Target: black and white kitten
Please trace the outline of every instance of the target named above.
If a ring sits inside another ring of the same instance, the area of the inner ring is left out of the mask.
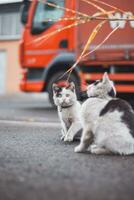
[[[62,134],[61,139],[67,142],[72,142],[75,136],[81,128],[82,127],[80,121],[80,113],[81,105],[77,100],[75,89],[75,86],[73,82],[72,82],[66,87],[61,87],[56,84],[53,84],[53,97],[55,105],[57,106],[59,118],[61,123],[62,129]]]
[[[98,154],[117,153],[121,155],[125,155],[134,154],[134,112],[131,106],[125,101],[121,99],[116,98],[116,91],[112,81],[111,81],[108,76],[106,72],[103,76],[102,80],[99,80],[92,84],[87,87],[87,93],[89,98],[83,103],[82,107],[81,112],[83,131],[80,144],[75,148],[75,152],[83,152],[88,148],[91,143],[90,149],[91,153]]]

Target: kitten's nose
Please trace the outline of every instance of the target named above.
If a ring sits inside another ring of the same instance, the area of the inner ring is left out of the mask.
[[[64,98],[62,101],[63,104],[67,102],[66,101]]]
[[[63,99],[63,102],[65,102],[65,99]]]

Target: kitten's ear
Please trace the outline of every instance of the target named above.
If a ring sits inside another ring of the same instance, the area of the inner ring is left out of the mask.
[[[60,91],[59,90],[60,87],[55,83],[53,83],[52,87],[54,92]]]
[[[69,89],[74,92],[75,90],[75,86],[74,82],[70,82],[67,88],[68,89]]]
[[[107,72],[105,72],[102,79],[104,84],[105,83],[106,83],[110,81],[109,77]]]

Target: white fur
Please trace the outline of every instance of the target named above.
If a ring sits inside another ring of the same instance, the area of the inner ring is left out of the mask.
[[[69,108],[63,109],[61,110],[59,106],[58,108],[58,112],[59,118],[61,122],[62,130],[62,135],[61,139],[62,139],[67,142],[67,141],[69,142],[73,141],[74,137],[77,133],[82,127],[80,121],[80,112],[81,106],[79,102],[77,101]],[[69,129],[67,129],[67,127],[69,123],[69,121],[73,121],[72,122],[69,127]]]
[[[82,152],[86,150],[89,146],[91,143],[91,139],[93,136],[93,143],[90,147],[90,149],[91,153],[100,154],[108,154],[112,152],[115,153],[126,155],[133,154],[134,152],[134,139],[132,135],[131,136],[130,131],[126,124],[122,122],[121,117],[123,113],[116,110],[112,112],[108,112],[108,113],[102,116],[99,116],[101,111],[105,106],[112,98],[111,98],[107,95],[106,94],[106,90],[107,92],[111,89],[110,88],[111,81],[107,78],[108,79],[104,81],[107,75],[105,74],[103,77],[103,81],[96,86],[94,85],[91,90],[91,87],[88,88],[88,96],[98,95],[98,97],[94,98],[90,98],[86,100],[82,106],[81,113],[81,117],[83,129],[83,131],[80,144],[75,148],[75,152]],[[112,88],[114,86],[112,85],[111,85]],[[104,88],[104,93],[103,91]]]
[[[54,94],[53,96],[56,107],[57,106],[59,118],[61,123],[62,129],[62,133],[61,140],[64,140],[65,142],[69,142],[73,141],[74,137],[81,128],[82,128],[80,120],[80,113],[81,105],[77,100],[76,94],[75,91],[75,87],[73,83],[70,83],[70,86],[67,88],[63,88],[61,94],[59,98],[58,96],[57,98],[56,93],[54,89]],[[67,108],[61,108],[66,106],[71,106]]]

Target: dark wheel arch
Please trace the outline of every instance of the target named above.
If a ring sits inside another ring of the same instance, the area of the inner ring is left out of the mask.
[[[48,83],[49,83],[49,81],[53,75],[54,74],[60,71],[65,71],[67,70],[74,64],[75,60],[75,54],[72,52],[65,52],[58,54],[49,64],[45,69],[43,75],[43,79],[45,84],[44,85],[43,91],[46,91]],[[73,71],[73,72],[77,77],[79,80],[80,82],[79,75],[80,70],[78,66],[76,66]]]

